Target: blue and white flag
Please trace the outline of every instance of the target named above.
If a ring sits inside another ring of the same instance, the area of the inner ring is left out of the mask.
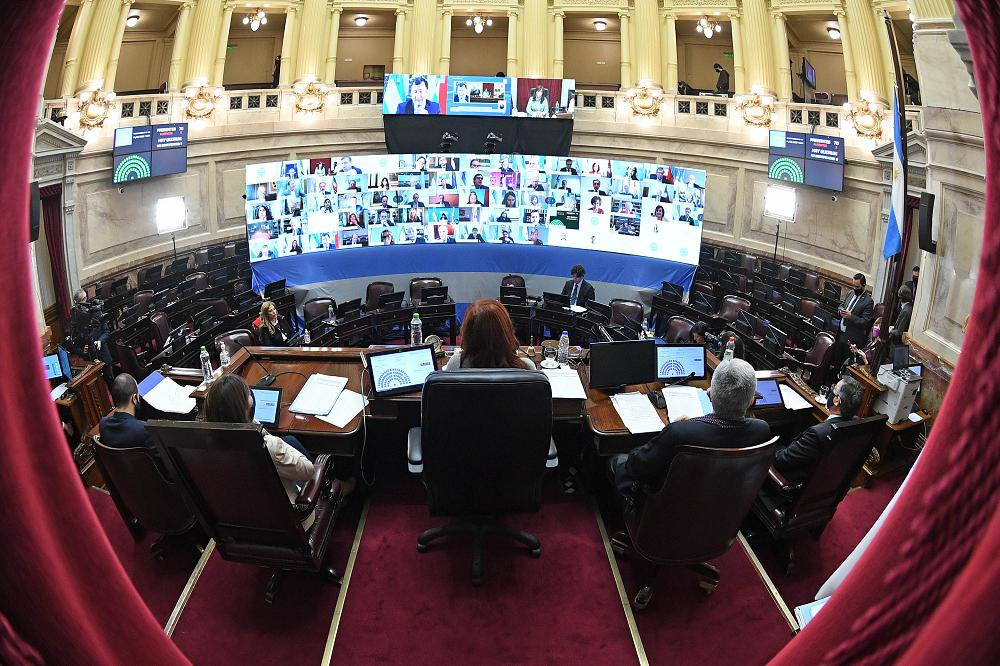
[[[904,229],[905,201],[906,196],[904,179],[905,171],[903,144],[904,137],[902,129],[904,127],[903,114],[904,108],[900,104],[898,88],[894,93],[892,114],[893,118],[893,139],[894,143],[893,158],[891,204],[887,229],[883,245],[883,257],[887,259],[901,252]]]

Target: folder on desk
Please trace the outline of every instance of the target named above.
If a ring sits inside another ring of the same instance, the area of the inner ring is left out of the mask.
[[[155,371],[138,384],[138,391],[140,396],[155,409],[162,412],[171,413],[186,414],[192,411],[196,405],[195,399],[190,397],[192,387],[182,387],[171,379],[163,376],[160,372]]]
[[[290,406],[289,411],[294,413],[314,415],[326,415],[330,413],[341,393],[347,385],[348,380],[344,377],[333,376],[316,373],[310,376]]]
[[[672,386],[661,389],[666,403],[667,412],[672,421],[681,415],[692,418],[704,416],[713,412],[713,408],[707,392],[700,388],[685,386]]]

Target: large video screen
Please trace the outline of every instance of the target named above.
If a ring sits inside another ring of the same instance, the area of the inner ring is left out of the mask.
[[[704,213],[706,172],[668,165],[602,159],[519,155],[405,154],[368,156],[342,156],[251,165],[246,167],[246,221],[251,262],[321,251],[349,251],[367,247],[407,244],[491,243],[573,247],[647,256],[697,265]]]
[[[419,74],[386,74],[384,82],[383,111],[384,115],[410,115],[415,114],[489,116],[514,116],[544,118],[572,118],[575,108],[575,79],[559,79],[492,77]]]
[[[845,156],[842,137],[771,130],[769,137],[769,178],[837,191],[843,191],[844,166]]]
[[[188,123],[173,123],[130,127],[117,128],[114,134],[113,157],[113,183],[117,184],[132,181],[185,172],[187,167],[187,151]]]

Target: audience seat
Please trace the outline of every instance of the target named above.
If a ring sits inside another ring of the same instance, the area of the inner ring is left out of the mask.
[[[185,282],[191,282],[195,292],[201,291],[210,287],[207,274],[201,271],[190,274],[185,278]]]
[[[696,280],[693,284],[691,290],[693,292],[699,292],[711,297],[714,297],[715,289],[711,283],[704,281]]]
[[[205,265],[209,263],[209,253],[208,248],[201,248],[194,252],[194,266],[201,266]]]
[[[815,309],[820,306],[819,302],[813,299],[803,298],[800,301],[800,306],[799,313],[807,319],[811,318],[815,313]]]
[[[814,293],[819,293],[820,289],[820,278],[816,273],[806,272],[804,275],[804,288]]]
[[[147,312],[152,304],[154,293],[152,290],[143,290],[133,293],[133,303],[136,307],[136,313],[141,315]]]
[[[168,316],[162,312],[154,312],[149,318],[153,339],[156,344],[156,348],[159,349],[165,345],[167,338],[172,329]]]
[[[130,345],[123,342],[123,341],[112,336],[111,341],[111,354],[113,360],[119,368],[118,372],[112,373],[117,375],[120,372],[126,372],[132,375],[137,382],[141,382],[149,374],[149,370],[146,364],[146,352],[138,352]]]
[[[99,299],[103,300],[107,300],[111,297],[113,281],[111,280],[103,280],[96,283],[94,290],[94,296]]]
[[[225,346],[231,358],[243,347],[255,345],[254,338],[250,330],[246,329],[237,329],[219,335],[215,337],[213,348],[213,358],[216,358],[220,348],[220,344]]]
[[[721,301],[718,312],[716,316],[730,323],[734,322],[738,318],[737,311],[741,310],[749,312],[751,305],[747,299],[733,295],[726,295]]]
[[[639,302],[625,299],[611,299],[610,304],[611,311],[610,324],[626,325],[630,322],[639,324],[643,321],[644,313],[643,305]]]
[[[236,243],[228,243],[223,246],[223,258],[230,258],[236,256]]]
[[[379,297],[385,294],[393,293],[395,289],[393,284],[389,282],[379,281],[368,283],[366,290],[365,303],[365,310],[370,312],[378,309]]]
[[[307,327],[312,330],[314,326],[314,321],[321,318],[327,318],[331,306],[335,312],[337,307],[336,301],[330,298],[324,297],[307,300],[303,305],[303,316]]]

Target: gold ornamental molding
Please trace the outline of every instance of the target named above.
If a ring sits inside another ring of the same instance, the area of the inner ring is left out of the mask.
[[[640,86],[626,91],[625,97],[626,101],[632,110],[633,115],[649,117],[656,116],[659,114],[663,97],[663,89]]]
[[[771,8],[776,10],[779,9],[786,11],[800,9],[812,11],[821,10],[827,10],[831,12],[842,9],[842,3],[838,0],[771,0]]]

